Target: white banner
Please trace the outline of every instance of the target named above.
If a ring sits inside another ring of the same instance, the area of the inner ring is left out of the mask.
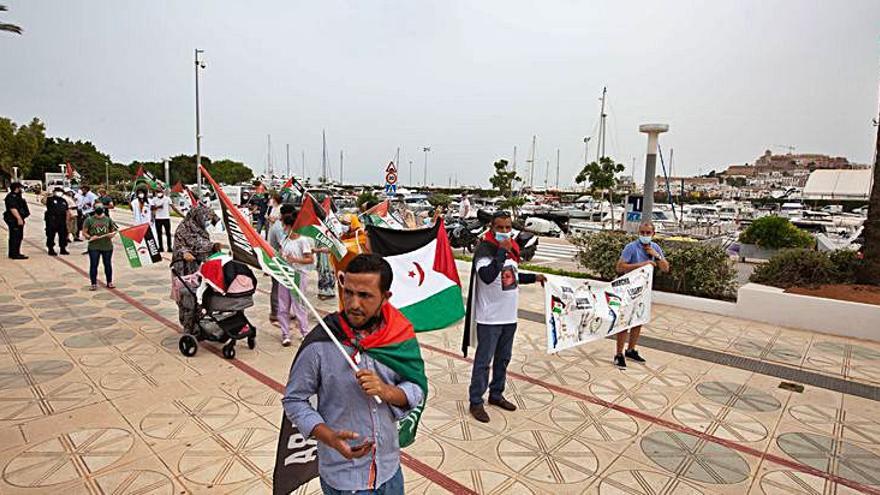
[[[651,315],[651,297],[653,266],[647,265],[624,275],[608,283],[553,276],[549,276],[545,288],[545,308],[547,335],[547,353],[553,353],[604,338],[630,328],[648,323]]]

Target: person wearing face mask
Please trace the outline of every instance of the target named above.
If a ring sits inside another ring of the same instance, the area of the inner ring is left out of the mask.
[[[78,210],[73,191],[69,188],[65,188],[63,197],[67,203],[68,207],[67,220],[67,229],[69,234],[72,238],[72,242],[80,242],[80,233],[77,227]]]
[[[286,216],[291,216],[295,214],[295,207],[291,204],[285,204],[280,207],[281,217],[273,223],[269,230],[268,237],[268,242],[275,252],[280,253],[282,249],[282,242],[286,236],[284,229],[283,218]],[[272,287],[270,295],[270,309],[269,322],[275,325],[281,325],[278,321],[277,314],[278,290],[281,286],[276,279],[271,277]]]
[[[131,203],[131,210],[134,217],[134,225],[151,224],[152,222],[152,210],[146,189],[138,189],[136,192],[136,198]]]
[[[650,264],[664,272],[669,272],[670,264],[665,258],[663,251],[657,243],[652,241],[656,230],[651,222],[643,222],[639,227],[639,238],[625,246],[617,263],[616,267],[617,273],[624,274]],[[613,362],[618,368],[625,368],[627,358],[639,363],[644,363],[645,359],[641,357],[636,349],[642,326],[635,326],[628,331],[623,331],[616,334],[616,351]],[[627,348],[624,352],[624,347],[628,342]]]
[[[315,261],[312,247],[310,241],[294,230],[295,217],[291,215],[283,218],[285,237],[281,242],[281,255],[295,270],[299,279],[299,289],[304,295],[308,284],[308,274]],[[306,336],[309,330],[308,325],[308,312],[303,302],[287,287],[279,286],[277,292],[277,318],[281,329],[283,346],[289,346],[291,342],[290,337],[290,319],[291,313],[296,317],[302,338]]]
[[[112,236],[118,231],[118,227],[106,214],[106,210],[102,205],[98,205],[93,212],[84,222],[82,232],[83,236],[88,242],[87,252],[89,256],[90,264],[89,274],[91,283],[90,290],[97,291],[97,278],[99,261],[103,264],[107,287],[111,289],[115,287],[113,283],[112,258],[113,247]]]
[[[8,246],[8,258],[15,260],[24,260],[29,258],[21,253],[21,246],[24,235],[25,222],[30,213],[26,202],[22,195],[23,188],[21,183],[15,182],[11,184],[9,192],[5,198],[5,210],[3,216],[4,221],[7,225],[9,231]]]
[[[67,202],[63,196],[63,188],[59,187],[55,187],[52,195],[47,198],[45,203],[46,209],[44,215],[47,251],[50,256],[56,256],[57,254],[54,248],[56,235],[57,237],[61,255],[68,255],[67,247],[68,241],[67,221],[69,208]]]
[[[483,396],[489,388],[489,404],[512,412],[518,408],[503,397],[506,380],[506,371],[512,355],[512,349],[517,326],[519,285],[539,282],[543,285],[546,279],[542,274],[519,274],[520,248],[513,237],[511,216],[506,210],[493,213],[491,228],[483,238],[474,254],[465,322],[465,330],[462,351],[467,355],[467,349],[472,343],[472,336],[476,337],[476,351],[469,390],[470,414],[479,421],[486,423],[491,420],[484,407]],[[489,383],[490,365],[492,369],[492,379]]]
[[[219,219],[213,211],[202,203],[198,203],[189,211],[184,219],[176,228],[174,238],[174,247],[172,253],[171,267],[181,276],[191,275],[197,272],[201,264],[212,252],[214,245],[210,237],[207,227],[217,223]],[[192,332],[195,328],[198,315],[192,306],[182,304],[178,296],[180,290],[184,290],[179,284],[179,280],[172,275],[172,299],[178,303],[180,324],[188,331]]]
[[[342,274],[342,309],[325,317],[324,322],[356,364],[358,371],[354,373],[345,358],[322,328],[315,327],[302,344],[293,362],[282,402],[286,417],[305,437],[317,440],[317,458],[321,487],[324,494],[365,493],[400,495],[406,492],[400,462],[400,436],[397,423],[422,403],[428,382],[419,379],[425,375],[417,342],[411,354],[419,358],[405,361],[394,369],[373,357],[369,351],[385,342],[416,341],[412,325],[390,302],[393,272],[387,261],[375,254],[360,254],[353,258]],[[407,380],[402,375],[404,367],[410,370]],[[317,395],[317,402],[309,401]]]
[[[164,252],[163,237],[163,231],[168,247],[168,251],[172,251],[171,226],[171,209],[174,207],[170,200],[165,194],[164,190],[161,189],[156,192],[156,196],[150,201],[151,209],[153,214],[159,252]]]

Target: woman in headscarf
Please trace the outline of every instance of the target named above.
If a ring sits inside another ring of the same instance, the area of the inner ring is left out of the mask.
[[[190,275],[198,272],[200,265],[210,254],[213,247],[213,243],[207,230],[208,225],[215,224],[220,220],[215,213],[203,204],[198,204],[189,211],[184,219],[176,229],[174,237],[174,246],[172,254],[172,266],[180,276]],[[182,303],[182,295],[178,292],[183,289],[177,279],[172,276],[172,296],[178,304],[180,324],[187,330],[192,330],[195,324],[196,313],[193,309]]]

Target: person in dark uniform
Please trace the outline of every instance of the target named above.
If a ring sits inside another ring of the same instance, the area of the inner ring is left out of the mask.
[[[5,211],[3,217],[9,229],[8,255],[9,259],[22,260],[29,258],[21,253],[21,244],[23,240],[25,222],[30,213],[26,202],[22,195],[23,188],[21,183],[15,182],[10,185],[9,192],[5,198]]]
[[[44,215],[46,234],[46,243],[48,255],[53,256],[57,255],[54,249],[55,237],[57,235],[61,255],[68,255],[69,253],[66,248],[68,243],[68,232],[67,227],[68,205],[67,201],[63,198],[63,188],[57,187],[53,190],[53,194],[46,199],[46,210]]]

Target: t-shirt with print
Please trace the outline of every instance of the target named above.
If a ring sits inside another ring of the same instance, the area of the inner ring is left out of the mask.
[[[475,278],[476,287],[475,308],[475,321],[480,324],[489,324],[496,325],[517,323],[518,315],[518,264],[511,259],[506,259],[498,276],[489,284],[484,283],[478,274]],[[477,259],[475,267],[477,271],[482,267],[490,265],[493,260],[490,256]]]
[[[84,222],[83,229],[88,235],[93,237],[107,234],[114,230],[118,229],[115,223],[107,216],[99,217],[92,215],[87,218]],[[88,250],[107,251],[113,251],[112,236],[100,239],[88,241]]]
[[[312,246],[310,240],[305,237],[301,236],[295,239],[288,238],[282,239],[282,253],[284,257],[292,256],[297,258],[301,258],[313,252]],[[305,264],[291,263],[291,264],[295,270],[303,272],[311,270],[313,265],[311,264]]]
[[[640,241],[636,240],[626,245],[621,255],[620,259],[626,263],[631,264],[635,264],[654,260],[651,256],[646,253],[644,248]],[[660,260],[665,257],[663,252],[659,245],[652,241],[650,245],[660,256]]]
[[[152,222],[152,213],[149,199],[146,199],[142,204],[139,198],[134,199],[130,204],[134,219],[134,224],[137,225],[147,224]]]
[[[151,200],[151,206],[156,208],[153,213],[155,219],[170,219],[170,200],[167,196],[159,197],[157,196]]]

